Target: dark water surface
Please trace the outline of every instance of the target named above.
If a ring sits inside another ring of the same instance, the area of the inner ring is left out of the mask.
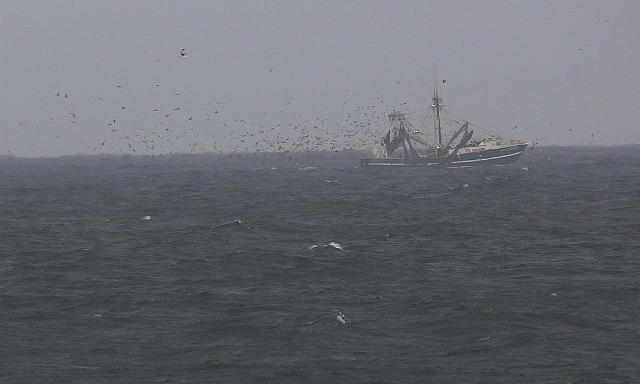
[[[640,383],[640,147],[602,148],[537,148],[527,151],[516,166],[466,169],[358,169],[356,154],[238,157],[203,155],[159,157],[71,157],[52,159],[0,158],[0,383],[46,382],[140,382],[515,383]]]

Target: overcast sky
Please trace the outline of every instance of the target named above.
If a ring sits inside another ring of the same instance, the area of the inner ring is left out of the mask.
[[[336,1],[5,1],[0,6],[0,87],[0,154],[47,156],[82,153],[151,153],[261,150],[356,147],[384,132],[381,116],[393,109],[421,110],[428,106],[436,79],[442,86],[441,93],[451,113],[505,136],[546,145],[583,145],[640,143],[640,30],[638,1]],[[183,47],[188,57],[178,57]]]

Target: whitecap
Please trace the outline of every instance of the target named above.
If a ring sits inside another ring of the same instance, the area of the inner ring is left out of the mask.
[[[243,222],[241,220],[237,219],[232,221],[216,225],[212,227],[212,229],[216,229],[221,228],[232,226],[241,225]]]
[[[339,310],[335,310],[336,313],[337,311],[336,319],[340,322],[344,324],[347,322],[346,316]]]
[[[143,221],[147,221],[151,220],[151,216],[147,215],[145,216],[144,216],[140,219]]]
[[[328,245],[334,248],[339,250],[343,250],[342,246],[338,243],[336,242],[330,242]]]

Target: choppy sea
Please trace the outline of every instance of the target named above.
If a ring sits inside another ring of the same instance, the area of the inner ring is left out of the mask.
[[[0,157],[0,383],[103,383],[126,382],[213,383],[640,383],[640,147],[538,147],[527,151],[515,166],[453,169],[397,168],[359,169],[357,153],[266,155],[77,156],[43,159]]]

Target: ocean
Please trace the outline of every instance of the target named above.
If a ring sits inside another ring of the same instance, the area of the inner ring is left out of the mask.
[[[251,155],[79,156],[39,159],[0,157],[0,383],[112,383],[116,382],[229,383],[638,383],[640,374],[640,146],[618,147],[538,147],[527,150],[515,166],[478,168],[359,168],[356,152]]]

